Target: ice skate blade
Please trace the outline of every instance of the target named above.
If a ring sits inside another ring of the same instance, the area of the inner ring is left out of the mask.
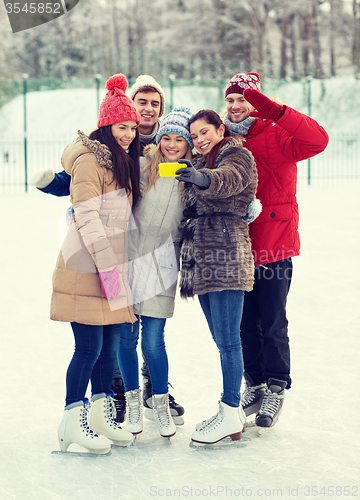
[[[98,453],[88,452],[64,451],[58,450],[54,450],[50,453],[53,455],[65,455],[69,456],[86,457],[102,457],[111,455],[111,450],[106,453],[101,453],[103,454]]]
[[[245,442],[243,442],[243,439],[234,441],[231,440],[231,438],[225,438],[215,443],[199,443],[195,441],[191,440],[189,444],[190,448],[201,450],[199,449],[211,449],[215,450],[224,449],[231,447],[242,448],[247,446]]]
[[[246,422],[246,428],[252,430],[252,429],[256,431],[258,436],[260,437],[260,436],[265,434],[273,427],[265,427],[257,426],[254,420],[249,422]]]
[[[271,429],[273,428],[271,427],[258,427],[257,432],[258,430],[258,435],[260,436],[265,434]]]
[[[167,444],[172,444],[171,438],[177,433],[175,433],[170,436],[164,436],[160,434],[161,437],[167,442],[169,443]]]

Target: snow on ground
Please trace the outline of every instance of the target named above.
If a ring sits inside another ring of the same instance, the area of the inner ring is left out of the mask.
[[[93,458],[51,455],[51,451],[58,449],[57,428],[62,416],[65,388],[65,373],[73,351],[73,340],[69,324],[49,321],[49,302],[51,291],[51,277],[58,251],[57,221],[69,205],[68,199],[59,199],[38,192],[25,195],[0,197],[0,205],[3,216],[1,256],[3,284],[1,294],[2,342],[0,369],[0,498],[6,500],[124,500],[162,498],[270,498],[359,498],[359,422],[360,406],[356,383],[359,376],[359,266],[360,188],[317,189],[304,187],[299,194],[301,219],[302,255],[294,259],[294,277],[288,304],[292,358],[293,388],[287,392],[283,412],[276,427],[259,438],[250,429],[244,434],[243,447],[218,450],[194,450],[188,446],[195,423],[215,413],[221,389],[219,360],[197,300],[187,302],[177,299],[175,316],[167,323],[166,336],[170,365],[170,377],[177,400],[186,407],[185,423],[169,443],[159,436],[154,423],[146,421],[144,431],[134,446],[126,449],[113,448],[111,456]]]

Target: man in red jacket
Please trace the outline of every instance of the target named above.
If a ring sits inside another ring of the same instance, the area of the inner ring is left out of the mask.
[[[241,331],[245,371],[244,375],[246,386],[241,402],[246,415],[256,414],[255,423],[262,427],[272,427],[277,421],[282,407],[285,390],[291,387],[288,324],[286,316],[286,302],[292,276],[292,257],[300,254],[300,242],[298,230],[298,206],[296,198],[297,162],[312,157],[324,150],[328,142],[328,136],[324,129],[313,119],[287,106],[276,103],[260,92],[260,76],[256,73],[236,74],[229,82],[225,91],[227,113],[223,119],[234,135],[242,135],[245,139],[244,145],[253,155],[258,169],[258,186],[257,195],[263,206],[262,212],[249,227],[255,264],[255,281],[253,291],[245,294]]]

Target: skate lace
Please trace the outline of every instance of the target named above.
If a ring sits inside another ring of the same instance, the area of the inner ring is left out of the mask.
[[[255,400],[256,392],[256,388],[252,386],[246,386],[246,388],[241,398],[243,405],[248,405],[253,402],[254,398]]]
[[[256,391],[264,386],[263,385],[263,384],[255,386],[251,386],[246,384],[245,390],[241,398],[242,404],[244,406],[250,405],[256,398]]]
[[[260,412],[258,413],[272,417],[274,416],[279,409],[281,401],[284,397],[283,395],[273,392],[266,388],[264,398],[261,405]]]
[[[134,424],[140,422],[141,420],[142,411],[141,396],[140,391],[133,391],[131,395],[131,399],[127,398],[126,402],[128,419],[130,424]]]
[[[89,435],[93,437],[98,437],[98,435],[91,429],[90,428],[88,424],[88,414],[90,410],[90,403],[88,400],[84,403],[84,407],[82,409],[80,417],[81,418],[80,422],[83,429],[87,436]]]
[[[121,426],[119,426],[115,420],[116,412],[114,401],[112,396],[113,392],[111,394],[106,397],[104,404],[104,409],[107,422],[108,421],[109,425],[115,428],[121,428]]]
[[[117,412],[122,412],[124,409],[126,405],[124,399],[118,399],[115,397],[114,396],[113,401],[114,405]]]
[[[213,416],[208,419],[203,421],[201,427],[197,431],[203,434],[210,432],[218,426],[220,425],[223,420],[223,408],[220,404],[219,409],[219,411]]]
[[[170,394],[170,391],[168,395],[169,399],[169,404],[170,408],[173,407],[177,406],[177,404],[175,400],[175,397]],[[174,389],[173,385],[169,382],[168,381],[168,386],[172,388],[173,389]]]
[[[170,426],[171,420],[170,421],[171,418],[170,409],[168,405],[168,397],[165,397],[167,398],[163,398],[160,403],[160,401],[156,401],[154,405],[153,406],[153,410],[154,414],[160,422],[161,426],[166,427]]]

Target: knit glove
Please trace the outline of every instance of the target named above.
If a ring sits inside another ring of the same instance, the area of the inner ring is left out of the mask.
[[[53,171],[50,169],[46,170],[40,170],[35,173],[30,179],[29,182],[30,184],[35,186],[40,189],[42,189],[46,187],[53,181],[55,176]]]
[[[121,289],[119,272],[117,267],[110,271],[100,272],[99,271],[99,275],[101,283],[101,287],[103,294],[106,299],[111,300],[115,299],[120,293]]]
[[[182,181],[191,183],[201,188],[205,189],[209,187],[211,182],[210,178],[207,174],[203,172],[199,172],[195,169],[190,161],[181,159],[182,160],[178,160],[178,163],[182,163],[188,165],[184,168],[178,169],[175,173],[176,175],[181,174],[177,177],[175,177],[178,181]]]
[[[275,121],[279,119],[283,115],[285,111],[285,107],[273,101],[260,92],[256,90],[252,89],[245,89],[243,94],[246,101],[255,107],[256,111],[249,112],[249,116],[258,117],[262,119],[270,119]]]
[[[241,218],[244,220],[249,224],[255,220],[260,214],[262,210],[262,205],[259,199],[256,198],[249,203],[247,207],[247,211],[246,215]]]

